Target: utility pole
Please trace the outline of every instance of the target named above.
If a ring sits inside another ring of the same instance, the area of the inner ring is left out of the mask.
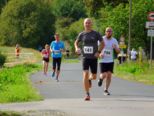
[[[131,43],[131,24],[132,10],[132,0],[129,0],[129,34],[128,47],[128,53],[129,51],[130,53]],[[129,53],[128,54],[129,57]]]

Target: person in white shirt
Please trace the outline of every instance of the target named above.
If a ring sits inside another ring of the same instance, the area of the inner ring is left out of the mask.
[[[137,58],[137,53],[138,55],[137,50],[136,52],[134,48],[133,48],[130,54],[131,56],[131,60],[135,61]]]
[[[105,82],[104,91],[104,95],[110,95],[109,91],[108,90],[111,82],[112,72],[113,74],[114,60],[114,49],[117,54],[121,51],[120,50],[119,48],[118,41],[114,38],[112,36],[112,29],[111,27],[107,27],[105,32],[105,36],[103,36],[104,47],[100,55],[101,58],[100,63],[100,79],[98,81],[98,85],[99,87],[102,86],[102,83],[104,79],[106,79]]]

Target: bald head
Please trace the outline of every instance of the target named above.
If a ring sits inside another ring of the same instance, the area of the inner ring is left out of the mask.
[[[84,18],[84,25],[85,31],[91,31],[92,29],[92,20],[90,18],[86,18],[85,20]]]

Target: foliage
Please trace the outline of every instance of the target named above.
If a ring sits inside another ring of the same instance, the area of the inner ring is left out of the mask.
[[[6,60],[6,56],[5,56],[0,53],[0,66],[1,68],[4,64]]]
[[[129,32],[128,34],[129,26],[129,4],[119,4],[119,5],[113,8],[112,6],[107,6],[99,11],[99,17],[97,20],[98,23],[97,23],[99,30],[104,32],[105,28],[109,26],[110,26],[113,28],[114,34],[114,38],[115,36],[118,40],[122,34],[123,35],[124,35],[126,42],[126,44],[128,44]],[[134,0],[132,4],[132,17],[131,22],[132,20],[131,26],[132,24],[131,33],[131,48],[137,48],[141,46],[144,49],[149,47],[149,40],[147,37],[147,36],[145,28],[145,23],[147,20],[147,13],[154,10],[154,1],[150,1],[150,0],[145,2],[144,0]]]
[[[9,0],[0,0],[0,14],[2,10],[5,6]]]
[[[99,9],[103,6],[104,8],[104,4],[103,0],[83,0],[87,11],[86,11],[89,17],[90,16],[97,16],[98,14]]]
[[[54,31],[54,26],[53,28],[54,20],[55,20],[54,17],[50,11],[50,9],[48,6],[48,4],[46,4],[40,0],[11,0],[6,6],[3,11],[0,18],[0,26],[1,24],[0,31],[0,44],[5,45],[14,45],[17,43],[18,43],[23,46],[30,47],[36,47],[40,44],[44,45],[45,43],[49,43],[50,41],[50,36]]]
[[[82,22],[78,23],[81,19],[87,16],[94,17],[95,20],[94,29],[104,34],[105,27],[111,26],[114,31],[114,37],[119,39],[121,35],[124,35],[127,44],[128,44],[129,32],[128,34],[129,22],[129,9],[130,7],[129,0],[77,0],[79,1],[73,0],[43,0],[45,1],[39,0],[11,0],[3,9],[0,20],[0,44],[7,45],[15,45],[17,42],[24,46],[31,46],[35,47],[39,45],[43,45],[51,42],[51,36],[55,31],[56,27],[56,31],[60,33],[62,37],[62,39],[68,41],[73,49],[73,43],[74,39],[77,35],[77,33],[81,31]],[[154,0],[132,0],[132,15],[131,22],[132,20],[131,27],[132,25],[131,32],[131,48],[137,48],[141,46],[145,50],[149,49],[149,45],[150,41],[146,34],[145,23],[147,20],[147,12],[154,11]],[[71,26],[77,23],[79,24],[74,26],[76,27]],[[79,26],[80,30],[75,30]],[[54,18],[54,17],[56,17],[56,23]]]
[[[126,3],[124,4],[129,3],[129,0],[103,0],[103,1],[105,5],[110,5],[114,7],[118,6],[120,3]]]
[[[115,7],[121,3],[126,3],[124,4],[128,3],[128,0],[83,0],[87,11],[86,11],[88,15],[88,16],[93,17],[98,17],[99,13],[99,10],[106,7],[106,6],[110,6]]]
[[[128,11],[128,7],[126,7],[122,4],[118,5],[117,7],[113,8],[111,7],[113,6],[109,6],[105,8],[101,9],[100,14],[100,18],[97,20],[100,32],[101,31],[103,31],[103,33],[105,32],[105,28],[109,26],[113,28],[113,33],[115,38],[120,39],[118,38],[122,35],[128,36],[128,22],[129,18],[128,20],[129,15]]]
[[[10,68],[3,68],[0,72],[0,92],[1,90],[0,97],[0,102],[9,102],[26,101],[36,100],[40,99],[40,97],[31,86],[28,77],[27,77],[29,73],[39,69],[41,68],[37,65],[29,64],[25,64],[23,65],[18,65],[14,67]]]
[[[62,0],[64,1],[58,0],[53,0],[52,9],[56,17],[60,17],[64,18],[62,17],[73,18],[75,20],[77,20],[81,18],[81,17],[85,17],[86,15],[85,8],[83,3],[82,0],[77,0],[79,1],[73,0]]]
[[[150,44],[149,38],[147,38],[147,33],[145,28],[145,24],[147,20],[147,16],[149,11],[154,11],[154,1],[152,0],[146,0],[148,1],[143,0],[139,0],[139,2],[138,0],[136,4],[135,0],[132,5],[133,6],[132,9],[133,13],[132,11],[132,28],[131,32],[132,34],[132,38],[131,42],[132,44],[133,42],[132,47],[136,47],[136,48],[140,46],[145,49],[145,48],[147,49],[149,48],[149,44]]]
[[[60,27],[56,30],[60,33],[62,34],[60,35],[64,38],[62,39],[66,41],[69,43],[70,47],[69,49],[73,52],[74,50],[74,42],[76,38],[80,31],[81,32],[83,29],[83,19],[80,19],[80,20],[73,23],[69,26],[64,27]]]

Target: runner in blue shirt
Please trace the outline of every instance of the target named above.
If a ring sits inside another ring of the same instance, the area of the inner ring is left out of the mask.
[[[62,52],[64,52],[64,44],[61,40],[60,42],[59,34],[57,33],[53,36],[55,37],[55,41],[52,41],[51,45],[50,46],[51,54],[52,52],[51,56],[53,60],[52,59],[53,63],[52,61],[53,66],[53,70],[52,77],[54,77],[56,72],[56,77],[57,83],[59,80],[60,68],[61,66]]]

